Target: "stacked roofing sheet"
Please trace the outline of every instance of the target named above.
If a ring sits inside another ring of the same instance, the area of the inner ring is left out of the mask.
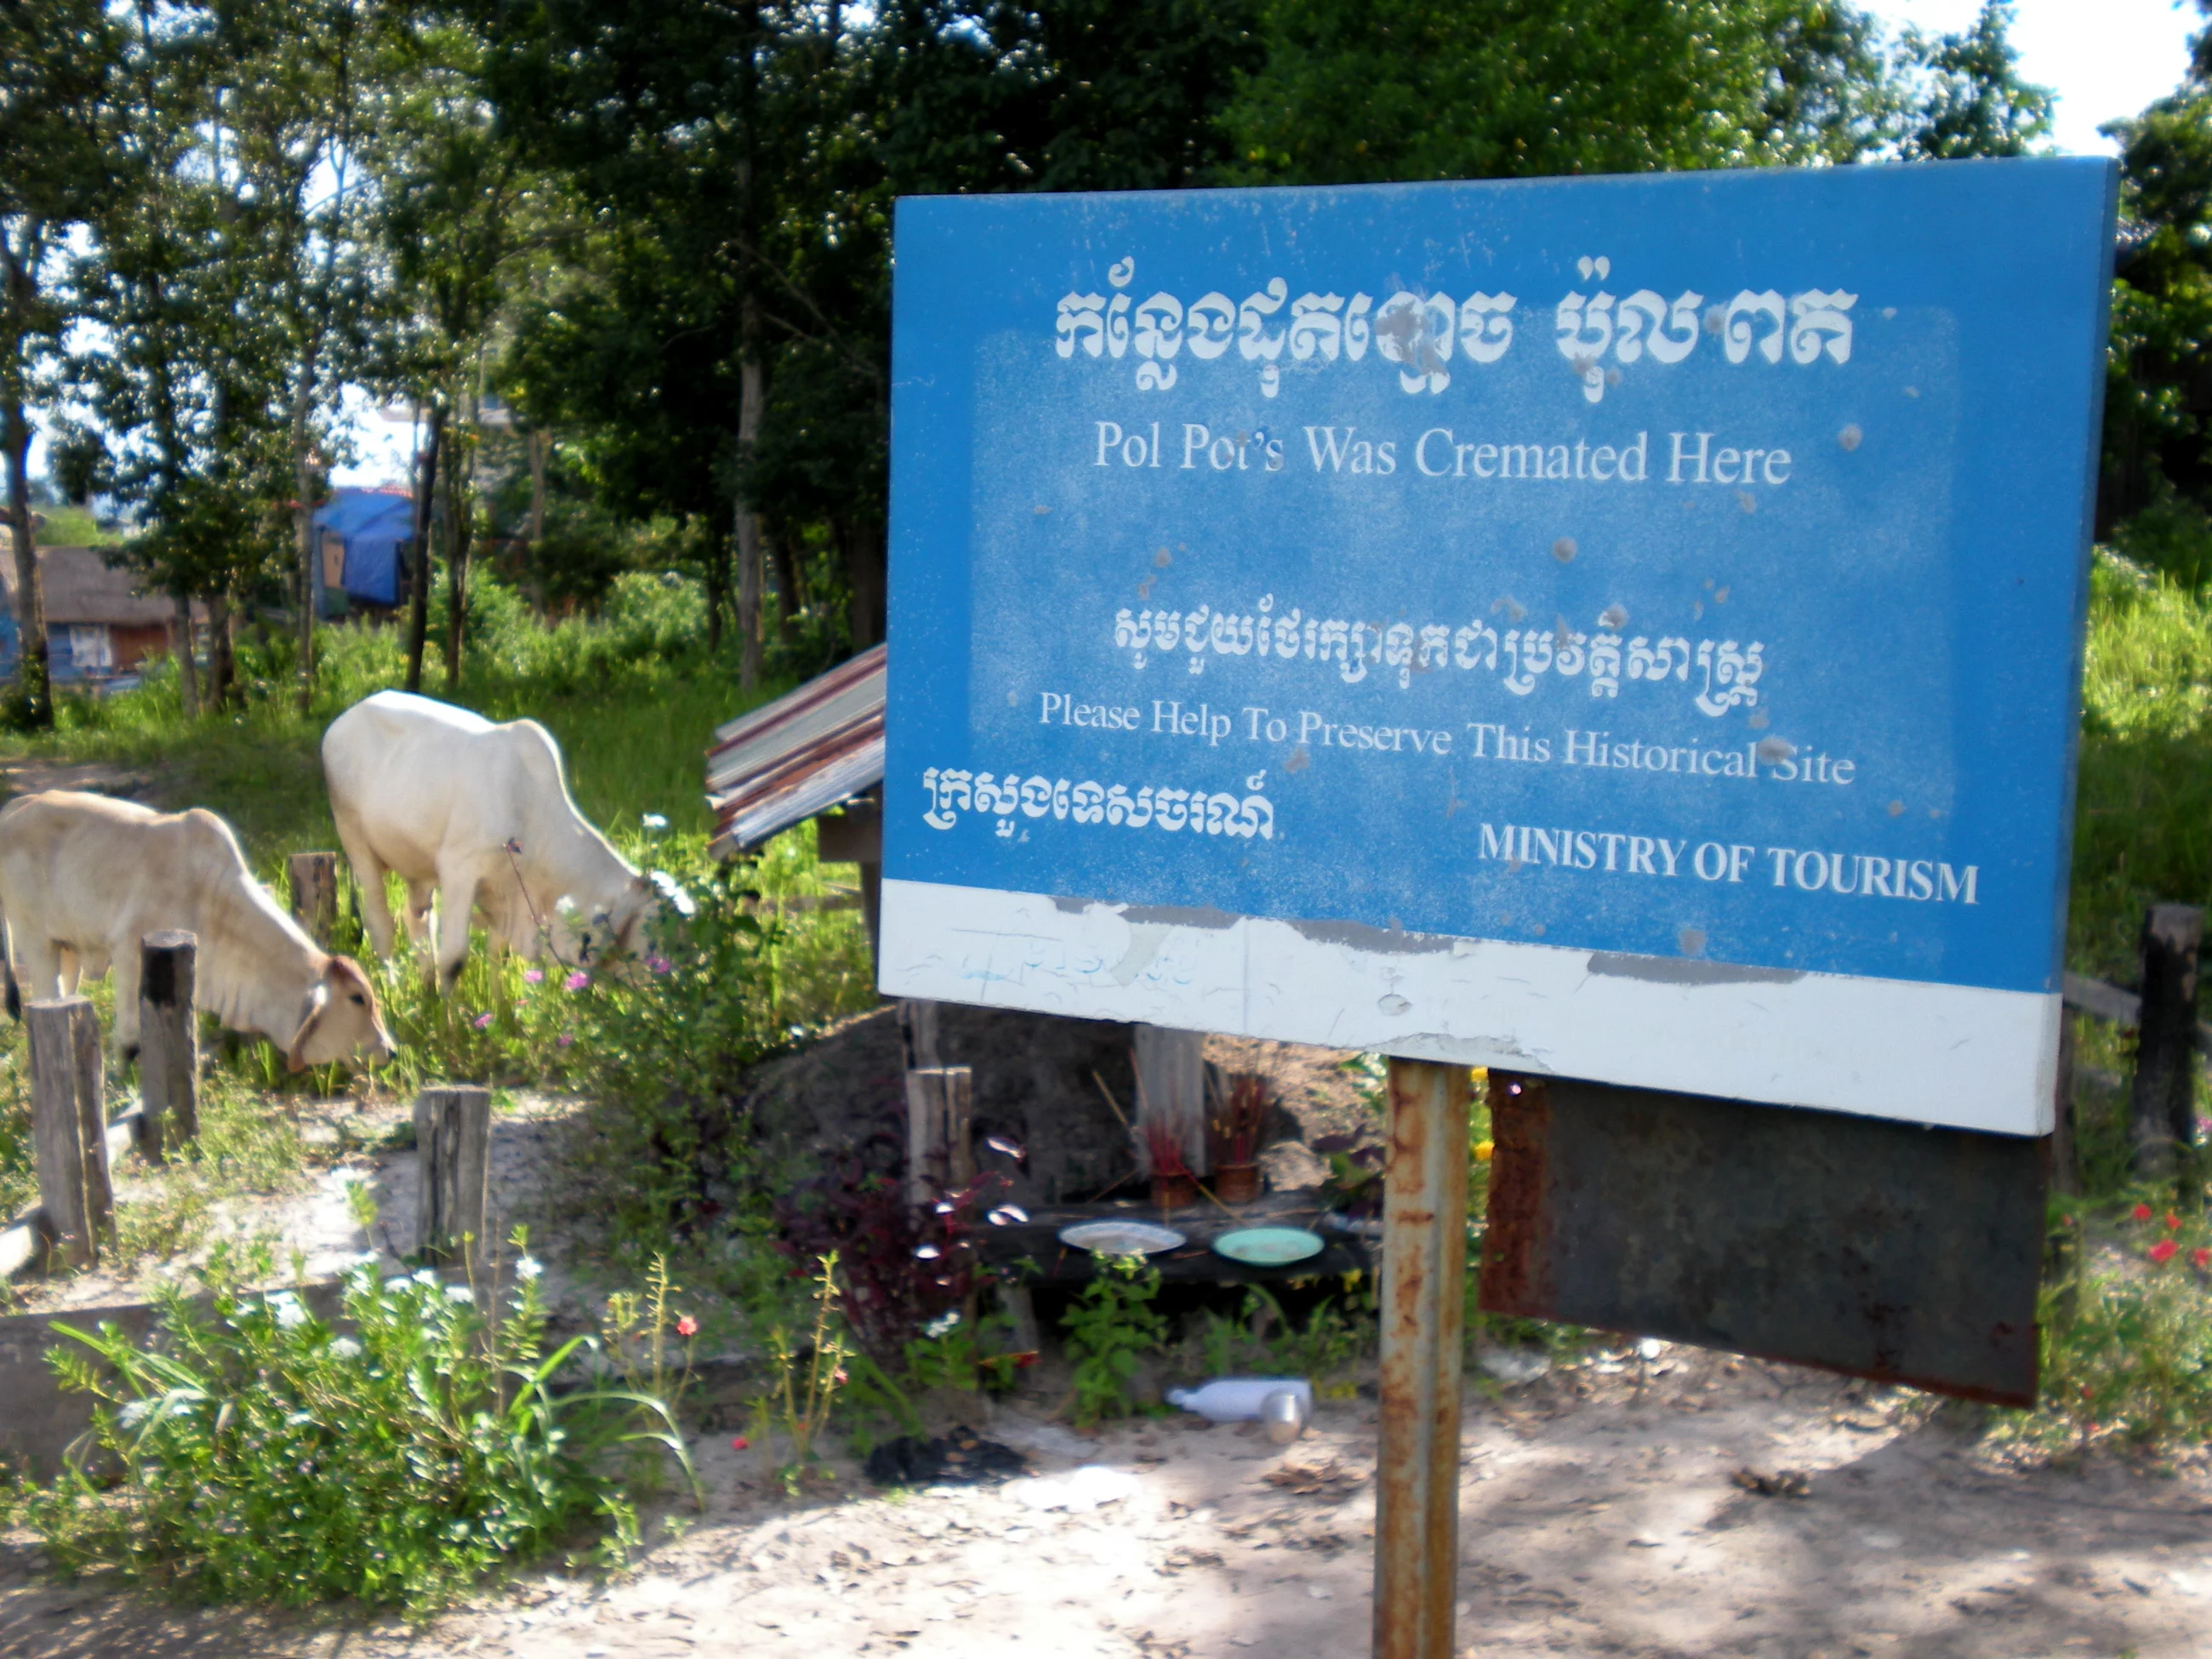
[[[706,760],[706,787],[718,822],[714,849],[723,857],[746,853],[782,830],[881,782],[884,769],[885,647],[878,644],[787,695],[720,727]]]

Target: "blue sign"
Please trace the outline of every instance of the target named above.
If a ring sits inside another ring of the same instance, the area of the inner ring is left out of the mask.
[[[2025,1133],[2048,1127],[2057,1038],[2081,632],[2114,210],[2113,165],[2074,159],[1413,186],[905,200],[897,216],[884,990],[1255,1035]]]

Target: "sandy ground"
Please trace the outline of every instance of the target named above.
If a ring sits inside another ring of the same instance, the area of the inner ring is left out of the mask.
[[[2075,1654],[2176,1659],[2212,1652],[2212,1480],[2094,1459],[2085,1470],[2010,1469],[1978,1445],[1970,1425],[1817,1373],[1668,1348],[1654,1364],[1602,1359],[1469,1405],[1463,1430],[1459,1642],[1466,1655],[1745,1656],[1747,1659],[2063,1659]],[[432,1626],[179,1611],[36,1577],[26,1540],[0,1552],[0,1656],[526,1656],[531,1659],[708,1655],[1122,1656],[1345,1659],[1367,1652],[1370,1614],[1373,1405],[1325,1403],[1304,1440],[1280,1450],[1250,1432],[1182,1419],[1124,1425],[1085,1440],[1026,1407],[1001,1407],[983,1431],[1024,1448],[1048,1481],[1087,1462],[1127,1474],[1130,1495],[1088,1513],[1039,1512],[1007,1487],[877,1494],[846,1470],[838,1492],[793,1504],[772,1496],[757,1458],[717,1436],[699,1443],[709,1512],[617,1582],[532,1573]],[[1805,1496],[1759,1496],[1736,1479],[1789,1470],[1808,1476]]]

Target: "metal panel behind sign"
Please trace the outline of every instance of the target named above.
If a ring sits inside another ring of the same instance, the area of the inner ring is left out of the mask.
[[[1480,1288],[1483,1309],[1669,1339],[1811,1364],[1998,1403],[2032,1406],[2037,1392],[2037,1291],[2045,1231],[2045,1142],[1492,1072],[1490,1093],[1495,1148]]]
[[[1330,1044],[2020,1133],[2047,1127],[2115,173],[2106,160],[2067,159],[1492,184],[908,200],[899,204],[894,339],[892,562],[884,991]]]

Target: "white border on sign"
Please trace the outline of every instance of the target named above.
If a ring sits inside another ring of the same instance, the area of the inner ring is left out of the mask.
[[[1302,1042],[2002,1133],[2038,1136],[2051,1132],[2062,1005],[2059,994],[1737,967],[1697,959],[1629,956],[1531,944],[1389,932],[1352,924],[1293,923],[1207,910],[1165,909],[889,878],[883,882],[879,984],[884,994]]]

